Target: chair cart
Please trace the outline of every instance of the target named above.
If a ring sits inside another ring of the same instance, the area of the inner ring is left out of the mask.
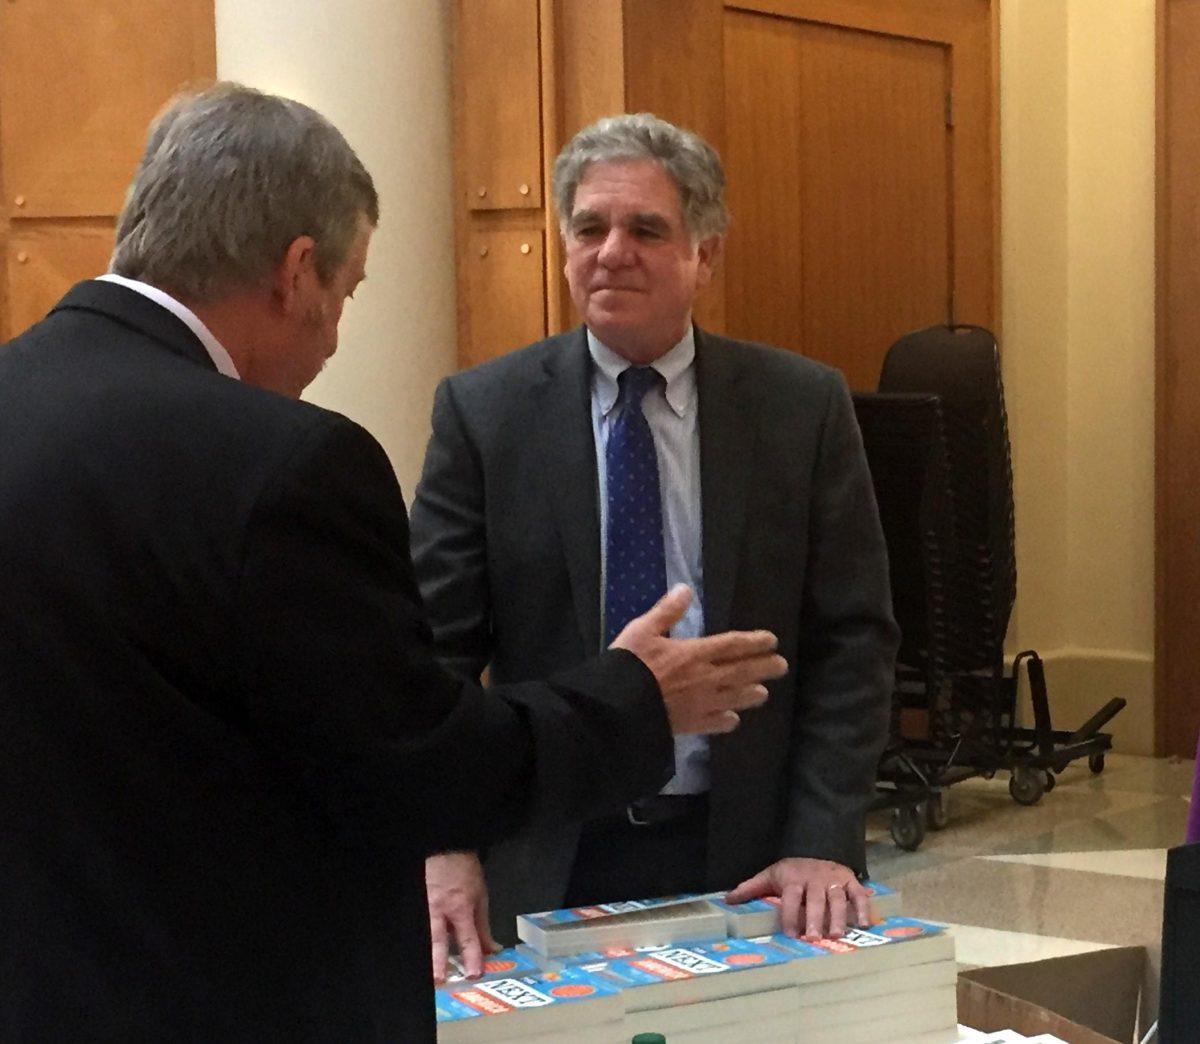
[[[1042,661],[1034,650],[1021,652],[1006,670],[1003,644],[1016,593],[1011,460],[998,350],[993,335],[980,327],[936,326],[905,336],[888,351],[877,393],[854,396],[888,546],[895,611],[902,633],[893,704],[892,731],[878,772],[878,807],[893,808],[891,835],[898,847],[915,851],[929,829],[947,825],[946,788],[966,778],[1010,772],[1009,792],[1018,804],[1033,805],[1054,786],[1055,776],[1074,760],[1086,757],[1092,772],[1101,772],[1112,737],[1100,731],[1126,704],[1113,698],[1073,732],[1053,728]],[[1023,671],[1028,679],[1034,727],[1017,726],[1018,679]]]

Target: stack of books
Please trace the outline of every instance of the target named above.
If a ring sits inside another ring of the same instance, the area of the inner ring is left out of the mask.
[[[956,1024],[956,966],[952,937],[939,926],[900,916],[888,916],[867,928],[849,928],[842,939],[797,940],[776,932],[741,936],[756,924],[778,928],[778,907],[768,902],[756,909],[730,907],[713,898],[676,897],[665,900],[644,900],[579,911],[553,911],[520,919],[524,944],[491,957],[480,980],[466,981],[460,976],[438,992],[439,1044],[472,1044],[476,1041],[550,1040],[626,1042],[639,1032],[663,1032],[671,1044],[719,1044],[743,1038],[762,1044],[803,1041],[807,1044],[869,1044],[902,1040],[914,1044],[951,1044],[959,1039]],[[714,909],[723,923],[719,938],[712,938]],[[647,925],[671,937],[650,942]],[[689,923],[703,938],[688,935]]]
[[[435,991],[438,1044],[488,1044],[492,1042],[517,1041],[540,1044],[569,1040],[576,1044],[615,1044],[623,1038],[624,1005],[620,990],[583,972],[568,969],[531,976],[494,978],[455,983]]]
[[[547,958],[613,947],[635,948],[641,945],[687,940],[694,941],[757,937],[781,932],[779,897],[769,896],[737,904],[725,903],[724,892],[626,901],[517,916],[517,935],[533,951]],[[901,914],[900,893],[877,882],[867,882],[872,923]]]

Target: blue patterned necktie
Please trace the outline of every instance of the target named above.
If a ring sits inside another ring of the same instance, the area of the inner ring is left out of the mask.
[[[606,449],[607,512],[605,610],[606,646],[611,642],[630,620],[646,612],[666,591],[666,576],[659,472],[653,436],[641,407],[646,392],[663,386],[663,376],[652,367],[629,367],[618,376],[622,409],[611,428]]]

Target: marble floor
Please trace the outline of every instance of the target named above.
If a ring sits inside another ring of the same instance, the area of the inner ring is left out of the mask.
[[[1157,759],[1109,753],[1103,773],[1094,776],[1084,761],[1074,763],[1059,775],[1056,787],[1035,806],[1019,806],[1008,794],[1008,775],[962,781],[945,790],[948,823],[944,830],[928,832],[917,852],[903,852],[891,842],[887,812],[872,813],[868,831],[868,863],[873,877],[902,891],[904,913],[955,926],[957,957],[963,966],[995,965],[1029,961],[1118,945],[1145,945],[1150,955],[1146,987],[1156,998],[1166,849],[1183,841],[1194,768],[1192,760]],[[1152,1018],[1156,1007],[1153,1001],[1144,1009]]]

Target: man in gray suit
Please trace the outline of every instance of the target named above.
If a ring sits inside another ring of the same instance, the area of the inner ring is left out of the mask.
[[[446,379],[436,393],[431,440],[412,512],[413,554],[440,655],[457,671],[474,678],[488,665],[496,682],[539,678],[600,650],[624,619],[671,583],[687,582],[698,596],[672,634],[697,635],[733,627],[771,629],[790,671],[770,686],[772,698],[727,735],[676,738],[675,776],[660,793],[583,823],[543,822],[479,854],[455,851],[431,858],[426,868],[437,979],[453,941],[475,971],[494,934],[510,939],[514,913],[692,890],[735,887],[732,899],[779,895],[787,932],[839,936],[849,921],[866,918],[864,818],[886,732],[897,632],[891,613],[885,550],[864,454],[846,386],[837,371],[785,351],[708,334],[691,323],[693,301],[712,276],[726,225],[723,172],[716,153],[695,135],[643,113],[604,119],[578,133],[557,158],[552,185],[565,247],[567,281],[585,325]]]

